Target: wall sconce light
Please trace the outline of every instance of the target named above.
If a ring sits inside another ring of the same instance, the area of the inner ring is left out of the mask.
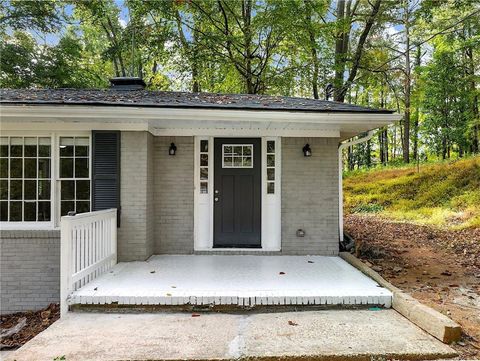
[[[174,154],[175,156],[177,148],[175,144],[176,143],[171,143],[170,147],[169,148],[169,155],[173,156]]]
[[[310,157],[312,155],[312,151],[308,143],[303,147],[303,149],[302,150],[304,154],[305,157]]]

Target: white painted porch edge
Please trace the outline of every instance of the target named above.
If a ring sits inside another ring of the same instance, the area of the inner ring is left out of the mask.
[[[144,306],[149,305],[216,305],[252,306],[269,305],[382,305],[387,308],[391,307],[392,297],[391,292],[381,287],[375,282],[338,257],[312,256],[254,256],[210,255],[206,256],[192,255],[157,255],[144,262],[119,263],[106,273],[72,293],[68,301],[70,305],[80,304],[87,305],[107,305],[111,304]]]

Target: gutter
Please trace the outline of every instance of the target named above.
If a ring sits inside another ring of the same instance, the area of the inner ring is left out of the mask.
[[[338,149],[339,165],[339,241],[342,242],[344,238],[343,211],[343,169],[342,152],[345,148],[361,143],[365,142],[369,140],[373,137],[375,130],[370,130],[365,137],[360,138],[355,140],[342,143],[341,142]]]

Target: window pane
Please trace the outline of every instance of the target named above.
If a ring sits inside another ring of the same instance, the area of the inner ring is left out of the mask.
[[[200,143],[200,152],[208,152],[208,140],[201,140]]]
[[[200,179],[203,180],[208,180],[208,168],[201,168],[200,171]]]
[[[85,213],[90,211],[90,202],[86,201],[77,201],[76,204],[76,212],[79,213]]]
[[[7,178],[8,176],[8,158],[0,158],[0,178]]]
[[[251,167],[252,165],[252,158],[250,157],[244,157],[243,160],[243,166],[246,167]]]
[[[38,203],[38,221],[50,221],[51,217],[50,216],[50,201],[44,202],[46,201],[41,201],[39,202]]]
[[[224,167],[231,167],[233,164],[233,158],[231,157],[226,156],[225,158],[224,156]]]
[[[70,181],[63,180],[65,181],[61,181],[61,200],[74,200],[75,198],[74,181],[72,180],[68,180]]]
[[[87,158],[76,158],[75,161],[75,178],[87,178],[89,177],[88,160]]]
[[[8,221],[8,203],[7,201],[4,201],[0,202],[0,221]]]
[[[208,192],[208,182],[201,182],[200,185],[200,193],[203,194],[207,194]]]
[[[24,202],[24,221],[36,221],[36,202]]]
[[[42,157],[50,157],[51,148],[50,144],[51,142],[50,138],[39,138],[39,156]]]
[[[275,151],[275,141],[267,141],[267,153],[274,153]]]
[[[76,138],[75,141],[75,156],[88,156],[89,154],[89,138],[85,138],[81,137],[83,138]]]
[[[233,150],[234,155],[242,155],[242,146],[235,146],[234,145]]]
[[[275,155],[267,155],[267,166],[270,167],[274,167],[275,165]]]
[[[234,166],[237,167],[241,167],[242,165],[242,157],[235,157],[234,160]]]
[[[60,161],[60,177],[63,178],[73,178],[73,158],[61,158]]]
[[[24,160],[24,177],[27,178],[36,178],[37,176],[37,160],[36,158],[32,159],[27,158],[25,159]]]
[[[232,147],[230,146],[224,146],[223,151],[224,149],[224,154],[231,154],[232,152]]]
[[[4,179],[3,179],[1,180],[0,181],[0,199],[4,200],[8,200],[8,180]]]
[[[22,198],[22,181],[20,180],[11,180],[10,183],[10,199],[19,200],[23,199]]]
[[[38,199],[45,200],[49,200],[50,198],[50,180],[39,180],[38,183]]]
[[[275,180],[275,169],[273,168],[268,168],[267,171],[267,180],[271,180],[271,181]]]
[[[200,166],[208,166],[208,154],[201,154],[200,157]]]
[[[252,147],[250,146],[245,146],[243,149],[243,155],[245,155],[250,156],[252,153]]]
[[[10,161],[10,177],[13,178],[22,178],[23,176],[22,170],[23,168],[23,163],[21,158],[11,158]]]
[[[15,201],[17,202],[10,202],[10,221],[22,221],[22,202],[20,201],[21,202]]]
[[[0,137],[0,157],[8,157],[8,138],[6,137]]]
[[[50,159],[40,159],[42,158],[38,159],[38,178],[50,178]]]
[[[24,149],[25,153],[24,156],[27,157],[37,157],[37,138],[35,137],[28,137],[24,139],[25,145]]]
[[[80,181],[76,181],[76,199],[79,200],[89,200],[90,198],[90,181],[88,180],[78,180]]]
[[[73,138],[61,137],[60,140],[60,156],[73,156],[74,143],[74,139]]]
[[[69,215],[68,214],[68,212],[73,211],[75,211],[74,202],[75,201],[61,201],[61,216]]]
[[[10,138],[10,156],[13,157],[22,157],[23,155],[23,139],[21,138]]]
[[[274,182],[271,182],[267,183],[267,193],[270,194],[274,194],[275,190],[275,184]]]
[[[34,180],[27,180],[25,181],[24,182],[24,199],[27,200],[36,200],[37,191],[36,186],[36,181]]]

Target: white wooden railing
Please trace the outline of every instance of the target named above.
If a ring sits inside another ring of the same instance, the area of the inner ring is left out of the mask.
[[[60,298],[60,306],[61,316],[65,315],[68,310],[68,299],[73,292],[112,268],[117,262],[117,212],[115,208],[106,210],[84,213],[73,216],[65,216],[61,217],[61,227]]]

